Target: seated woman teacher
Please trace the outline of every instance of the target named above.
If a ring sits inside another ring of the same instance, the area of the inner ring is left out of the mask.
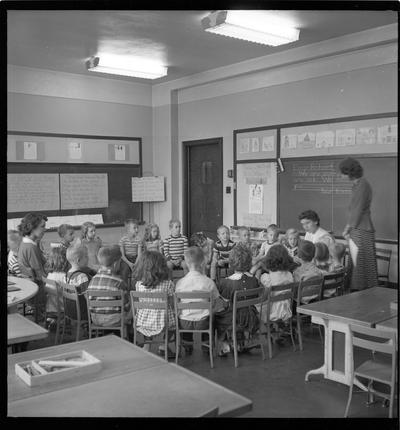
[[[372,189],[369,183],[363,176],[363,168],[357,160],[352,158],[346,158],[339,163],[339,170],[343,175],[347,175],[349,180],[353,182],[351,200],[348,209],[348,220],[343,232],[344,238],[348,240],[350,253],[353,267],[351,282],[351,289],[355,291],[378,286],[378,282],[375,243],[375,233],[370,214],[370,209],[372,198]]]
[[[298,217],[301,224],[306,233],[304,239],[313,243],[322,242],[326,244],[330,250],[335,242],[334,238],[329,232],[324,229],[320,227],[320,219],[318,215],[315,211],[311,210],[306,210],[301,213]]]

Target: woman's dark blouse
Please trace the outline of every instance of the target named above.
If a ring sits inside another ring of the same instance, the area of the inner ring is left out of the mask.
[[[351,228],[355,228],[368,231],[374,231],[374,227],[371,218],[370,209],[372,198],[372,189],[368,181],[363,177],[352,186],[352,194],[350,204],[348,208],[348,224]]]

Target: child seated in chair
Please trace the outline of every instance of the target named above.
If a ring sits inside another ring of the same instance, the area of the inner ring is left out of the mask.
[[[169,270],[169,276],[172,280],[172,272],[174,268],[182,268],[185,275],[187,272],[187,266],[184,260],[184,253],[188,246],[188,241],[187,237],[181,234],[181,222],[176,219],[172,219],[169,223],[170,232],[170,236],[163,241],[163,249],[165,257],[167,261],[167,266]]]
[[[177,282],[175,292],[211,292],[215,304],[219,294],[215,284],[211,279],[204,275],[205,256],[202,250],[198,247],[192,246],[185,251],[185,260],[188,266],[189,272]],[[207,330],[209,326],[209,311],[204,309],[183,309],[179,316],[180,328],[188,330]],[[182,340],[192,343],[193,337],[192,333],[182,333]],[[190,354],[193,349],[192,345],[184,346],[186,353]],[[182,303],[190,302],[193,300],[182,299]]]
[[[7,258],[7,262],[8,270],[9,275],[20,277],[22,276],[18,261],[18,250],[22,240],[22,238],[18,231],[14,230],[8,230],[7,239],[7,243],[9,251]]]
[[[321,242],[317,242],[313,245],[315,245],[315,251],[314,262],[318,269],[319,268],[323,273],[323,274],[327,274],[329,271],[331,263],[331,260],[329,251],[328,247],[325,243]]]
[[[203,251],[204,257],[204,267],[203,265],[204,274],[208,276],[210,272],[213,253],[214,241],[206,236],[203,232],[197,232],[192,235],[190,239],[190,246],[195,246],[199,248]],[[186,257],[185,260],[186,262]]]
[[[100,267],[97,273],[90,282],[88,288],[88,293],[89,300],[93,300],[90,294],[90,290],[119,291],[127,291],[128,288],[125,282],[115,274],[115,263],[122,258],[119,246],[107,246],[100,248],[97,257]],[[121,311],[120,307],[109,307],[105,306],[90,309],[90,317],[93,324],[100,326],[117,326],[121,324]],[[126,292],[124,300],[125,321],[127,324],[131,317],[130,300]],[[106,302],[107,298],[100,297],[96,297],[97,300]],[[112,299],[117,300],[118,296]]]
[[[276,224],[272,224],[267,227],[267,239],[261,246],[259,253],[256,257],[252,259],[252,266],[250,270],[250,273],[255,275],[258,280],[260,279],[261,275],[265,270],[264,261],[268,251],[271,247],[279,243],[278,239],[279,237],[279,229]]]
[[[58,227],[57,231],[60,238],[60,246],[66,249],[73,243],[74,239],[74,229],[72,225],[66,224],[62,224]]]
[[[253,289],[259,287],[258,281],[249,271],[251,267],[252,258],[249,249],[242,245],[236,245],[229,254],[229,266],[234,272],[230,277],[220,280],[219,291],[221,296],[227,300],[228,304],[227,308],[223,311],[215,314],[215,321],[220,349],[218,353],[219,356],[225,356],[230,350],[229,340],[232,330],[233,304],[234,295],[235,291]],[[251,336],[259,329],[259,320],[257,311],[255,307],[251,307],[238,309],[237,318],[238,339],[240,344],[244,343],[243,334],[246,332]]]
[[[61,247],[59,248],[51,248],[47,260],[45,268],[48,273],[47,279],[52,280],[56,282],[66,282],[66,275],[69,265],[66,256],[66,249]],[[46,313],[57,313],[57,304],[55,295],[48,295],[46,305]],[[62,312],[64,309],[62,295],[61,293],[60,298],[59,307]],[[46,287],[52,290],[55,290],[55,287],[47,283]],[[52,324],[52,321],[48,321],[48,323]]]
[[[213,256],[211,264],[210,275],[211,279],[215,282],[217,273],[217,267],[222,268],[227,268],[229,263],[229,257],[231,252],[235,245],[235,243],[230,240],[230,232],[228,227],[222,224],[217,230],[218,240],[214,243]]]
[[[345,268],[343,261],[345,254],[346,250],[346,246],[342,243],[338,242],[334,244],[334,245],[331,249],[331,254],[332,258],[331,263],[329,269],[330,272],[336,272],[344,270]]]

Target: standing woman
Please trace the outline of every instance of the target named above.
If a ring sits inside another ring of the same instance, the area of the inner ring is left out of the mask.
[[[347,223],[344,229],[343,234],[344,238],[348,240],[353,269],[352,270],[351,289],[356,291],[378,286],[378,282],[375,243],[375,230],[373,226],[370,213],[370,209],[372,198],[372,189],[369,183],[363,176],[363,168],[357,160],[352,158],[346,158],[340,162],[339,169],[343,175],[347,175],[349,180],[353,183],[351,200],[348,209],[348,214]]]

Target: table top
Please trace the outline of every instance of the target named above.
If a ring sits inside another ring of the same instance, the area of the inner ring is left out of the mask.
[[[47,330],[26,318],[21,315],[17,313],[7,314],[8,341],[8,345],[31,341],[44,338],[48,336],[48,330]]]
[[[398,320],[397,315],[396,317],[389,319],[378,324],[376,324],[376,328],[379,329],[387,331],[393,331],[397,333],[398,331]]]
[[[381,287],[372,288],[333,298],[297,307],[297,312],[317,317],[339,321],[349,324],[356,324],[369,327],[397,316],[397,311],[390,308],[390,302],[394,300],[397,296],[397,290]]]
[[[252,409],[252,404],[250,400],[181,367],[166,362],[161,358],[113,335],[9,356],[8,383],[8,415],[13,416],[119,416],[165,417],[172,416],[192,417],[197,416],[218,405],[221,415],[239,415]],[[103,367],[99,372],[61,383],[55,383],[42,387],[29,387],[14,374],[14,363],[52,354],[82,349],[85,350],[101,360]]]
[[[28,278],[23,278],[11,276],[7,276],[8,280],[16,285],[11,286],[14,286],[20,288],[20,291],[7,292],[7,303],[8,307],[14,306],[19,303],[26,301],[33,297],[38,291],[38,285]]]

